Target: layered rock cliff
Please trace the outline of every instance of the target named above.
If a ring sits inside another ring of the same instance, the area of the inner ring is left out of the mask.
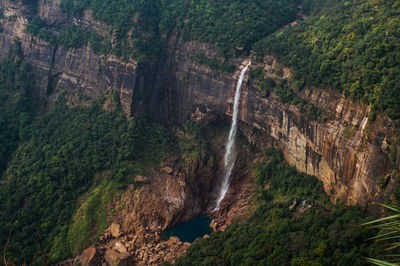
[[[5,16],[1,19],[2,31],[0,38],[0,59],[8,56],[9,49],[13,46],[15,41],[19,41],[25,60],[30,63],[35,74],[36,93],[40,101],[50,107],[57,99],[59,94],[64,93],[69,105],[84,105],[107,93],[118,93],[125,116],[130,116],[132,107],[134,92],[138,90],[142,91],[154,92],[153,88],[146,88],[151,84],[147,79],[153,80],[153,72],[148,73],[148,66],[142,66],[139,70],[137,62],[133,60],[126,62],[112,55],[104,55],[96,54],[88,47],[70,49],[54,45],[26,32],[26,27],[28,23],[28,19],[31,15],[28,8],[16,2],[1,1],[0,8]],[[81,19],[69,18],[60,10],[60,0],[56,1],[39,1],[38,8],[38,15],[49,25],[77,25],[95,32],[102,36],[108,34],[109,26],[92,18],[88,10]]]
[[[132,60],[125,62],[115,56],[95,54],[89,47],[70,49],[53,45],[27,33],[25,29],[28,22],[29,10],[16,2],[2,1],[0,5],[4,15],[1,21],[3,31],[0,35],[0,58],[6,57],[15,40],[19,40],[25,59],[33,66],[38,97],[49,109],[61,93],[65,94],[68,104],[73,105],[84,105],[99,97],[108,93],[118,93],[125,116],[146,112],[155,119],[171,125],[182,124],[188,119],[206,122],[225,118],[231,115],[234,90],[237,74],[217,72],[207,67],[192,61],[189,56],[201,51],[207,56],[222,60],[212,45],[196,42],[183,42],[177,31],[170,35],[165,57],[152,64],[139,64]],[[278,147],[283,150],[287,161],[301,171],[315,176],[323,182],[326,192],[331,195],[333,200],[340,200],[350,204],[358,203],[365,206],[377,200],[381,200],[386,194],[378,186],[379,180],[390,174],[391,170],[390,150],[393,143],[394,125],[387,117],[380,116],[374,121],[369,121],[369,107],[347,100],[342,96],[330,91],[319,89],[306,89],[298,95],[328,113],[328,120],[324,122],[310,120],[295,105],[283,104],[273,93],[267,97],[259,90],[254,82],[248,82],[243,91],[239,117],[241,122],[241,129],[251,143],[256,145],[260,150],[270,147]],[[81,19],[67,17],[59,8],[60,1],[39,1],[38,15],[50,25],[75,24],[95,32],[102,36],[107,34],[109,26],[92,18],[90,11],[86,11]],[[279,65],[273,57],[267,57],[261,65],[272,77],[279,79],[273,73],[276,68],[284,68],[284,78],[290,79],[291,71]],[[247,58],[241,57],[234,60],[238,66]],[[392,177],[390,188],[395,181]]]
[[[140,189],[129,188],[121,198],[126,204],[113,221],[120,226],[118,236],[110,237],[110,232],[105,232],[98,248],[103,261],[122,254],[132,262],[145,265],[171,260],[185,251],[189,244],[185,244],[175,239],[165,240],[160,237],[161,231],[181,221],[190,219],[207,209],[213,201],[213,186],[218,178],[224,142],[223,131],[213,132],[215,125],[225,124],[232,114],[234,91],[240,69],[251,56],[243,56],[232,59],[237,68],[235,73],[221,72],[193,61],[192,56],[200,52],[207,57],[220,61],[224,60],[213,45],[194,41],[184,42],[177,29],[168,38],[165,55],[156,62],[138,64],[133,60],[125,61],[113,55],[96,54],[88,46],[72,49],[52,44],[28,33],[25,28],[32,15],[28,8],[16,2],[5,0],[0,3],[3,15],[0,19],[0,59],[7,57],[15,42],[20,46],[25,60],[30,63],[35,74],[36,97],[43,107],[43,111],[52,108],[60,95],[64,95],[68,105],[87,105],[99,97],[112,94],[118,95],[124,113],[127,117],[145,113],[154,120],[179,130],[188,119],[198,121],[209,130],[208,139],[215,152],[215,163],[210,165],[205,160],[193,160],[186,164],[175,158],[165,162],[160,171],[142,179],[143,185]],[[239,156],[231,187],[223,204],[221,214],[214,222],[215,227],[223,228],[242,215],[249,202],[252,186],[250,169],[257,154],[272,147],[281,149],[287,161],[300,171],[314,176],[323,182],[325,191],[334,202],[342,201],[348,204],[358,204],[367,207],[385,199],[396,185],[397,172],[393,170],[393,164],[399,164],[396,142],[396,128],[392,120],[381,114],[372,121],[369,106],[354,102],[331,90],[311,88],[298,92],[298,96],[326,114],[327,119],[323,121],[312,120],[295,105],[283,103],[276,94],[262,92],[258,83],[247,75],[243,87],[239,114],[240,130],[254,149],[250,151],[248,145]],[[94,20],[89,9],[81,18],[69,18],[60,9],[60,0],[39,0],[37,15],[51,26],[76,25],[106,37],[111,27],[102,22]],[[273,56],[267,56],[260,62],[253,62],[251,69],[261,68],[266,75],[276,81],[285,79],[291,84],[291,70],[280,64]],[[90,257],[95,257],[89,249]]]
[[[298,95],[326,113],[329,118],[324,122],[311,120],[294,105],[283,104],[274,93],[266,97],[255,82],[248,82],[243,90],[239,117],[242,129],[249,141],[262,149],[277,147],[283,150],[286,160],[300,171],[315,176],[323,182],[325,190],[331,197],[333,201],[341,201],[350,204],[360,204],[364,206],[383,199],[386,192],[379,189],[378,182],[391,174],[391,164],[390,151],[394,138],[395,128],[391,120],[382,115],[373,121],[369,120],[369,107],[359,103],[355,103],[332,91],[320,89],[306,89]],[[171,38],[170,47],[171,64],[169,69],[173,70],[168,80],[168,103],[170,119],[181,123],[187,119],[209,119],[210,115],[215,114],[231,116],[234,90],[237,74],[218,73],[207,67],[198,64],[189,59],[190,55],[200,51],[210,57],[218,57],[216,50],[209,45],[195,42],[184,43],[179,39]],[[271,56],[267,56],[260,65],[269,76],[277,80],[291,79],[291,71],[280,64]],[[282,76],[276,75],[278,68],[284,72]],[[240,64],[246,58],[240,58],[236,63]],[[393,177],[391,183],[395,182]]]

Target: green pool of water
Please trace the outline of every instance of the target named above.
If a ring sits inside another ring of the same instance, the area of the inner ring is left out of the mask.
[[[212,231],[209,225],[212,220],[208,217],[203,215],[199,215],[191,220],[186,222],[181,223],[163,232],[163,237],[168,238],[171,236],[175,236],[179,238],[182,242],[188,242],[192,243],[196,238],[202,237],[206,234],[210,234]]]

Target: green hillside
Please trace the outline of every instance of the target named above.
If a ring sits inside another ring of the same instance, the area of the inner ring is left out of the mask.
[[[102,205],[100,195],[106,196],[109,203],[116,191],[126,188],[126,185],[134,183],[133,177],[138,174],[143,174],[147,167],[157,166],[165,154],[172,149],[174,141],[165,129],[139,118],[127,120],[120,111],[104,112],[101,107],[101,100],[89,108],[68,108],[61,105],[20,130],[20,138],[18,147],[0,181],[0,247],[5,245],[11,225],[13,234],[8,249],[8,256],[14,259],[16,264],[28,263],[32,261],[43,262],[47,260],[44,256],[50,255],[53,262],[73,255],[77,251],[97,241],[93,236],[104,231],[107,224],[104,209],[107,203]],[[79,206],[78,199],[87,191],[91,191],[86,204],[94,204],[92,208],[86,209],[82,223],[91,223],[71,226],[73,216]],[[97,186],[101,193],[95,191]]]
[[[360,1],[339,1],[331,7],[322,9],[324,0],[308,6],[311,16],[303,21],[299,25],[281,30],[257,44],[255,51],[256,55],[271,54],[276,55],[281,63],[293,69],[297,86],[300,90],[305,87],[317,87],[336,90],[357,101],[361,101],[372,106],[373,116],[379,111],[385,111],[392,119],[400,119],[400,5],[398,1],[392,0],[362,0]]]

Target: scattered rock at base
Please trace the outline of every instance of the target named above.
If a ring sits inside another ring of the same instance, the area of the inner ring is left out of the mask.
[[[171,167],[167,166],[165,167],[163,167],[162,170],[167,173],[170,174],[174,173],[173,172],[173,169]]]
[[[97,251],[96,252],[96,248],[93,246],[91,246],[83,251],[81,255],[79,257],[79,261],[82,266],[93,266],[95,265],[93,261]]]
[[[126,253],[127,251],[126,247],[120,242],[118,240],[115,244],[113,249],[119,252],[120,253]]]
[[[175,236],[171,236],[168,241],[170,243],[180,243],[181,242],[179,238]]]
[[[113,238],[118,238],[121,234],[120,229],[120,225],[118,224],[113,223],[113,225],[112,223],[108,229],[106,230],[110,232],[110,233]]]
[[[129,254],[127,253],[120,253],[116,251],[112,250],[107,250],[104,256],[105,259],[108,264],[112,266],[128,266],[132,265],[132,261],[130,260],[129,259]]]
[[[150,181],[151,180],[147,177],[139,175],[138,174],[135,178],[135,181],[138,182],[145,183],[149,183]]]
[[[227,229],[228,225],[225,224],[220,227],[220,231],[225,231]]]
[[[210,224],[209,227],[210,225],[210,227],[213,231],[217,231],[217,224],[215,220],[216,219],[213,219]]]

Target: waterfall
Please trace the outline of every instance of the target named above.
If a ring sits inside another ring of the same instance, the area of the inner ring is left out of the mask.
[[[231,175],[234,168],[236,158],[235,147],[235,139],[237,128],[237,118],[239,110],[241,91],[242,83],[246,72],[251,63],[249,60],[249,63],[243,68],[241,72],[237,83],[236,88],[234,99],[232,122],[230,130],[228,139],[226,145],[224,159],[224,176],[220,192],[215,209],[212,211],[214,212],[219,210],[221,202],[224,198],[229,188]]]

